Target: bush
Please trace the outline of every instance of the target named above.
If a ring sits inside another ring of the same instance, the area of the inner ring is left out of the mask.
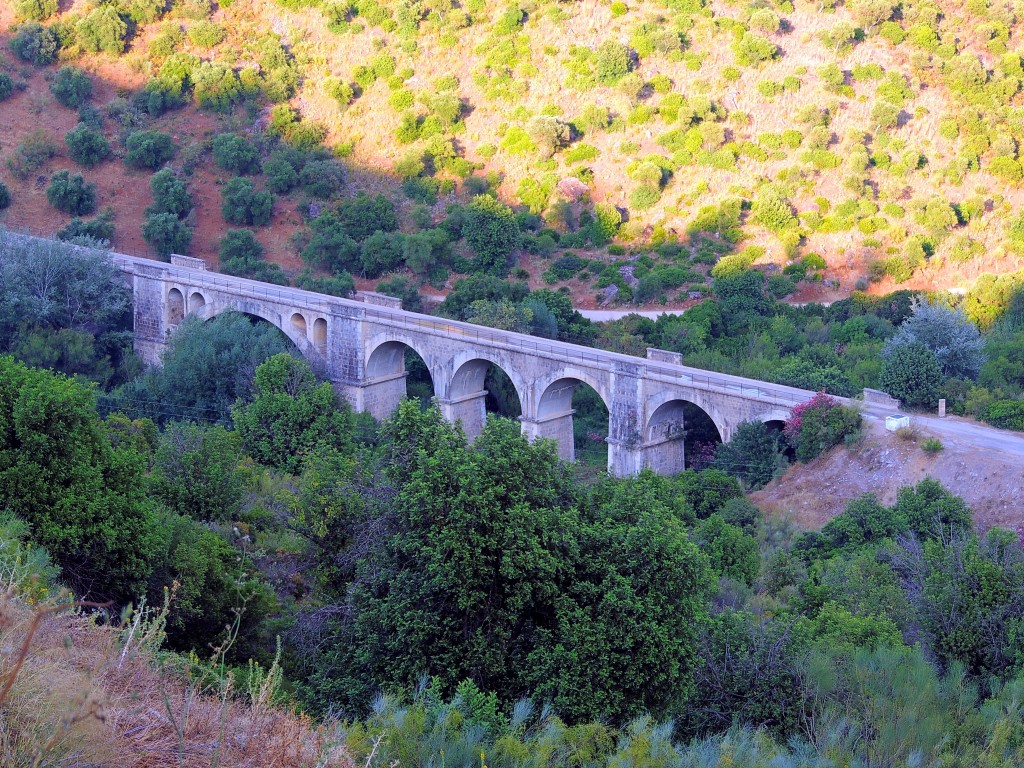
[[[169,213],[181,218],[185,217],[193,207],[193,201],[183,181],[175,175],[174,171],[169,168],[165,168],[152,176],[150,184],[154,202],[150,212],[161,213]]]
[[[791,416],[786,422],[783,435],[794,445],[797,459],[802,462],[810,461],[844,440],[847,435],[853,434],[860,429],[862,420],[859,412],[854,408],[843,406],[835,400],[822,392],[807,402],[793,408]]]
[[[594,56],[594,73],[598,81],[607,85],[614,85],[632,69],[632,58],[630,50],[624,45],[613,40],[605,40],[596,50]]]
[[[738,64],[745,66],[758,64],[776,58],[778,54],[778,47],[771,41],[761,36],[751,32],[745,32],[741,38],[733,43],[732,48]]]
[[[86,73],[75,67],[66,66],[59,69],[50,85],[51,91],[59,103],[68,108],[76,109],[86,102],[91,94],[93,89],[92,81]]]
[[[338,208],[338,218],[347,235],[358,242],[364,240],[376,232],[394,232],[398,227],[398,222],[393,201],[380,194],[372,197],[364,192],[359,192],[356,197],[345,201]]]
[[[11,204],[11,197],[10,192],[7,186],[0,181],[0,210],[6,209]]]
[[[222,273],[283,285],[287,285],[288,281],[279,265],[269,263],[263,260],[263,248],[252,231],[244,229],[228,230],[220,241],[219,252]]]
[[[95,210],[96,204],[95,184],[87,183],[80,174],[70,175],[68,171],[63,170],[53,174],[47,189],[47,199],[52,206],[63,212],[78,215],[88,214]]]
[[[65,142],[69,155],[74,162],[86,167],[93,167],[109,157],[111,153],[110,145],[102,134],[83,123],[79,124],[65,135]]]
[[[243,174],[258,173],[260,169],[259,153],[255,146],[244,137],[230,133],[225,133],[215,136],[213,142],[213,159],[218,167],[236,174]]]
[[[76,28],[76,40],[83,49],[92,53],[104,52],[113,55],[123,54],[127,44],[128,26],[119,14],[117,8],[111,5],[104,5],[95,9],[87,16],[79,21]]]
[[[921,448],[927,453],[933,454],[942,451],[944,448],[943,443],[937,438],[928,438],[921,442]]]
[[[165,258],[172,253],[185,254],[191,242],[192,236],[192,229],[176,215],[172,213],[150,213],[147,217],[143,227],[143,236],[147,243],[156,250],[159,255]]]
[[[1024,401],[1018,400],[1000,400],[987,405],[981,413],[980,418],[987,423],[1003,429],[1024,430]]]
[[[113,210],[108,208],[98,216],[90,220],[82,219],[78,217],[73,218],[67,225],[57,232],[56,237],[61,240],[70,241],[80,241],[86,239],[94,242],[109,244],[114,237]]]
[[[0,72],[0,101],[3,101],[10,97],[14,91],[16,87],[14,80],[5,72]]]
[[[45,20],[58,11],[58,0],[15,0],[14,4],[14,8],[17,18],[27,20],[38,22]]]
[[[274,198],[270,192],[258,191],[250,180],[238,176],[227,183],[222,189],[222,214],[227,223],[243,225],[264,225],[269,223],[272,213]]]
[[[299,181],[299,175],[292,163],[281,157],[273,155],[263,164],[263,169],[266,179],[266,185],[269,190],[278,194],[284,194],[289,192],[297,186]]]
[[[200,20],[192,25],[188,30],[188,36],[190,41],[199,48],[204,49],[209,49],[223,41],[225,34],[225,30],[221,25],[205,20]]]
[[[168,134],[156,131],[136,131],[129,135],[125,144],[127,152],[124,159],[126,164],[132,167],[154,170],[171,159],[175,153],[175,147],[172,137]]]
[[[56,61],[60,46],[60,40],[55,30],[51,28],[46,28],[35,22],[29,22],[18,27],[10,43],[11,50],[22,60],[40,66],[45,66]]]
[[[299,175],[299,182],[306,193],[315,198],[326,199],[336,194],[344,188],[346,176],[344,168],[339,162],[332,160],[313,160],[306,163]]]
[[[770,431],[763,422],[741,422],[729,443],[722,443],[717,446],[712,466],[739,478],[747,488],[754,490],[761,488],[782,472],[787,463],[781,449],[779,433]]]

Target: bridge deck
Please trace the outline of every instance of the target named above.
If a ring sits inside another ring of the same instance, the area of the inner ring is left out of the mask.
[[[391,326],[453,338],[470,338],[475,342],[521,351],[563,362],[578,362],[592,365],[615,364],[634,367],[639,375],[673,384],[690,384],[703,390],[717,391],[790,407],[809,400],[815,393],[808,390],[618,353],[561,341],[542,339],[533,336],[402,310],[368,304],[291,287],[280,286],[203,270],[198,270],[154,260],[120,254],[111,253],[112,259],[124,272],[146,274],[158,269],[168,278],[199,287],[208,287],[263,300],[274,300],[297,307],[333,314],[379,320]]]

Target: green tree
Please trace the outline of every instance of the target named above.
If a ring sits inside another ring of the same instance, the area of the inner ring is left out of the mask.
[[[164,168],[153,175],[150,180],[150,185],[154,201],[150,211],[156,213],[163,213],[172,214],[179,218],[183,218],[192,210],[193,202],[184,181],[179,178],[171,168]]]
[[[251,403],[237,406],[233,411],[234,423],[243,441],[244,450],[259,462],[297,475],[306,458],[321,449],[343,450],[351,441],[351,425],[349,411],[338,399],[330,383],[318,383],[308,364],[288,354],[279,354],[270,358],[257,368],[254,382],[256,395]]]
[[[770,432],[764,422],[741,422],[729,443],[722,443],[716,448],[713,466],[741,479],[748,488],[755,489],[761,488],[782,472],[787,463],[780,444],[781,434]]]
[[[45,66],[56,61],[61,45],[61,41],[56,31],[50,27],[44,27],[36,22],[29,22],[19,26],[10,41],[11,50],[22,60],[40,66]]]
[[[218,167],[236,174],[243,174],[258,173],[260,169],[259,152],[255,146],[244,137],[231,133],[222,133],[214,137],[213,144],[213,159]]]
[[[289,348],[289,341],[278,329],[266,323],[254,323],[245,315],[228,312],[205,322],[190,316],[175,331],[162,358],[162,365],[114,391],[110,399],[110,407],[134,417],[148,417],[161,424],[172,419],[230,422],[231,407],[240,399],[245,403],[252,398],[255,371],[264,360]]]
[[[156,250],[160,256],[166,258],[173,253],[186,254],[192,239],[193,229],[173,213],[149,213],[146,218],[143,228],[143,236],[147,243]]]
[[[750,585],[757,578],[760,568],[760,555],[755,538],[741,529],[726,522],[722,515],[716,514],[701,522],[694,534],[694,540],[708,560],[713,571],[717,574]]]
[[[9,357],[0,357],[0,491],[6,510],[29,523],[35,541],[47,549],[76,595],[93,599],[113,599],[123,604],[143,594],[151,569],[151,553],[156,545],[153,516],[145,498],[143,482],[144,460],[132,448],[113,449],[96,411],[95,392],[89,387],[59,375],[31,369]]]
[[[103,134],[83,123],[79,124],[65,135],[65,143],[72,160],[80,165],[90,168],[108,158],[112,154],[110,146]]]
[[[943,379],[941,366],[934,352],[919,341],[903,345],[887,347],[884,353],[884,362],[880,377],[880,385],[882,389],[909,407],[921,407],[932,406],[939,398]]]
[[[462,230],[467,242],[477,255],[477,263],[482,269],[502,276],[507,272],[509,255],[520,245],[521,234],[519,224],[514,213],[509,207],[492,197],[485,195],[475,196],[466,209],[466,219]]]
[[[58,11],[58,0],[16,0],[14,4],[15,13],[19,19],[28,20],[38,22],[45,20]]]
[[[224,218],[228,223],[239,225],[267,225],[270,221],[275,197],[270,192],[257,190],[252,181],[241,177],[236,177],[227,183],[221,190],[222,202],[221,212]]]
[[[156,131],[135,131],[129,135],[125,142],[126,152],[124,159],[125,163],[132,167],[154,170],[168,161],[174,156],[175,146],[172,137],[168,134]]]
[[[47,188],[47,200],[55,208],[63,212],[78,215],[88,214],[94,212],[96,205],[96,188],[94,184],[86,182],[80,174],[71,175],[68,171],[63,170],[54,173]]]
[[[243,494],[243,483],[239,468],[241,448],[239,435],[218,425],[205,426],[190,422],[172,422],[165,426],[154,454],[150,476],[150,484],[153,494],[175,513],[202,521],[227,522],[233,519],[240,506]]]
[[[102,52],[114,55],[123,53],[127,45],[128,27],[124,19],[122,19],[116,7],[112,5],[103,5],[96,8],[86,16],[78,21],[76,28],[76,38],[78,42],[85,50],[93,53]]]
[[[598,81],[607,85],[614,85],[632,69],[632,58],[630,50],[624,45],[614,40],[606,40],[597,47],[594,56],[594,72]]]

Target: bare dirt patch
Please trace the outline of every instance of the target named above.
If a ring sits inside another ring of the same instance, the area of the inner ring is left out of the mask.
[[[881,422],[865,422],[864,440],[853,448],[840,447],[808,464],[794,465],[784,475],[750,497],[755,503],[770,512],[791,514],[796,523],[807,528],[819,528],[843,510],[849,501],[865,493],[874,493],[883,503],[892,504],[900,487],[917,483],[927,477],[934,478],[966,500],[974,512],[976,526],[981,530],[996,526],[1014,529],[1024,525],[1024,454],[990,448],[977,448],[968,441],[943,439],[943,451],[931,455],[921,449],[920,443],[907,442],[886,431]]]

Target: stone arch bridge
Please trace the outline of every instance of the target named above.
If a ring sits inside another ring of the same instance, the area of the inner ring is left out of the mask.
[[[174,256],[171,263],[113,254],[114,263],[127,276],[134,295],[135,348],[148,363],[157,364],[170,336],[188,314],[207,319],[226,311],[238,311],[266,320],[281,329],[320,374],[357,409],[381,419],[389,415],[406,393],[405,350],[412,349],[423,359],[433,382],[436,400],[446,418],[460,422],[470,439],[481,432],[485,418],[485,375],[492,364],[507,373],[520,399],[522,431],[530,438],[553,438],[563,459],[574,460],[572,394],[581,382],[595,389],[610,412],[608,470],[618,476],[632,475],[646,467],[667,474],[684,468],[683,413],[687,402],[701,408],[710,418],[725,441],[743,421],[781,422],[789,416],[792,407],[811,398],[814,392],[682,366],[674,354],[650,349],[646,359],[404,311],[371,293],[361,302],[209,272],[200,260]]]

